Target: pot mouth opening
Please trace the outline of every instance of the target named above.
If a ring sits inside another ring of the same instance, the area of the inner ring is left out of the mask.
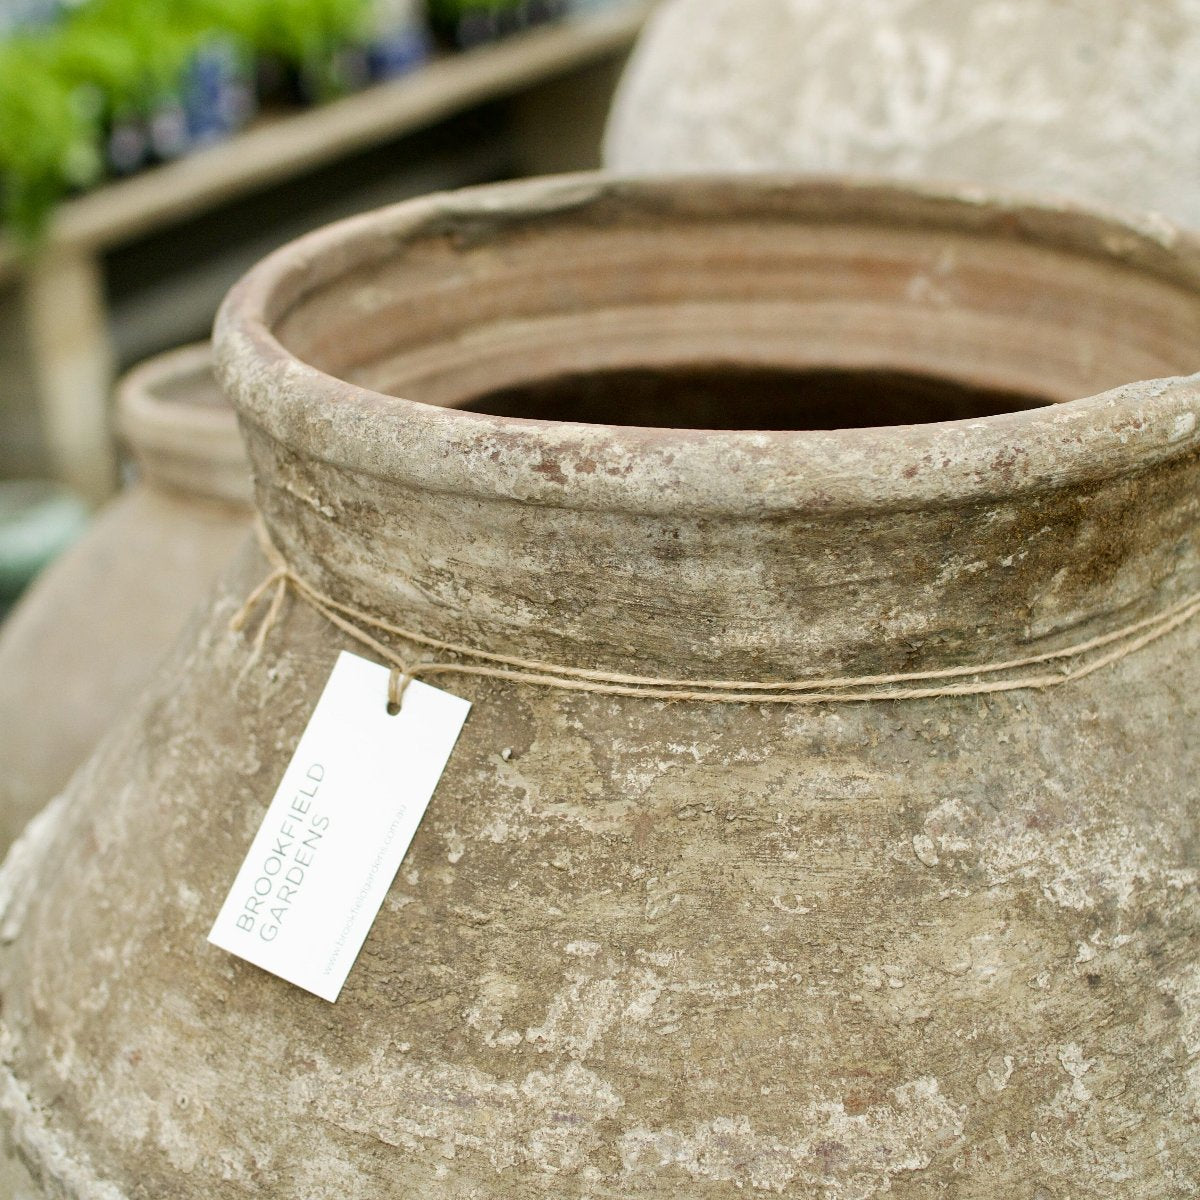
[[[657,505],[666,482],[718,510],[754,503],[731,473],[723,486],[713,468],[741,457],[759,473],[784,470],[789,483],[769,487],[771,503],[894,503],[1123,471],[1146,456],[1182,453],[1200,402],[1200,246],[1164,223],[1070,205],[871,181],[761,177],[643,180],[582,176],[518,182],[421,198],[325,228],[270,256],[230,293],[217,324],[222,377],[246,421],[297,452],[384,477],[480,495],[545,495],[556,503]],[[1022,472],[988,478],[1018,443]],[[643,488],[636,479],[639,461],[656,474]]]
[[[462,401],[455,407],[479,414],[552,422],[571,421],[597,425],[706,430],[830,430],[910,425],[976,419],[1049,406],[1053,400],[938,376],[876,369],[809,369],[700,362],[678,366],[579,371],[530,380]]]

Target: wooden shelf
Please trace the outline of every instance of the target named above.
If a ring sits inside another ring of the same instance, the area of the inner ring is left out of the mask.
[[[633,43],[656,0],[626,0],[611,7],[520,34],[469,52],[443,56],[395,80],[314,109],[264,117],[230,140],[61,204],[37,253],[22,256],[10,240],[0,238],[0,345],[18,347],[4,363],[9,411],[35,407],[51,471],[97,503],[109,496],[118,481],[108,402],[116,361],[103,256],[219,208],[435,125],[492,100],[512,100],[512,126],[521,130],[522,153],[536,170],[579,169],[560,153],[574,140],[575,126],[589,122],[597,135],[605,114],[596,108],[597,80],[604,79],[604,104],[611,92],[613,70]]]
[[[52,222],[45,249],[99,252],[238,197],[427,126],[474,105],[502,97],[620,52],[632,44],[654,5],[652,0],[629,0],[611,8],[516,35],[478,49],[442,56],[402,77],[327,104],[280,117],[265,118],[226,142],[99,188],[60,207]],[[9,241],[0,240],[0,280],[22,268],[22,260]]]

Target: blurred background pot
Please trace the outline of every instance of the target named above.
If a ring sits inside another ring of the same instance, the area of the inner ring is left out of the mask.
[[[1157,211],[1191,226],[1200,226],[1200,122],[1200,0],[1129,4],[1114,0],[852,0],[836,4],[812,0],[666,0],[644,33],[614,101],[605,147],[606,164],[621,172],[742,171],[846,171],[916,180],[952,180],[1002,188],[1015,187]]]
[[[258,656],[229,622],[269,567],[249,546],[141,704],[10,856],[4,875],[0,1100],[10,1141],[52,1195],[122,1197],[731,1197],[757,1190],[845,1199],[1063,1194],[1151,1199],[1199,1188],[1197,815],[1200,811],[1200,624],[1184,623],[1101,670],[1056,689],[797,707],[576,694],[509,680],[443,678],[475,707],[341,998],[332,1006],[206,944],[206,937],[339,650],[359,647],[292,596]],[[762,680],[929,671],[1048,653],[1161,613],[1200,585],[1200,244],[1074,209],[842,182],[702,181],[654,184],[567,178],[426,198],[325,229],[271,256],[232,292],[217,325],[220,374],[243,420],[266,528],[297,573],[336,599],[436,637],[559,664],[686,679]]]
[[[207,343],[167,353],[138,367],[121,381],[117,399],[119,427],[139,466],[140,478],[93,521],[83,538],[38,577],[0,629],[0,841],[5,849],[29,818],[60,790],[117,714],[136,697],[245,532],[252,497],[248,469],[233,413],[216,387]]]

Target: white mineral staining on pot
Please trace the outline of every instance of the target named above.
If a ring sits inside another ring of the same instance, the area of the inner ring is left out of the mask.
[[[840,1098],[814,1100],[796,1111],[788,1138],[761,1132],[751,1118],[743,1115],[718,1118],[683,1128],[635,1128],[620,1139],[621,1162],[632,1185],[671,1170],[698,1181],[731,1183],[736,1187],[799,1195],[820,1195],[831,1200],[868,1200],[888,1192],[895,1177],[927,1168],[936,1156],[952,1150],[963,1129],[963,1109],[942,1095],[936,1078],[922,1077],[890,1090],[890,1101],[850,1115]]]
[[[586,940],[568,942],[564,948],[566,954],[573,956],[590,958],[595,956],[601,949],[600,943]]]
[[[1169,858],[1130,829],[1086,809],[1069,818],[1058,809],[1064,795],[1052,779],[1044,782],[1045,794],[1031,794],[1006,811],[991,810],[953,798],[936,805],[924,819],[923,832],[914,838],[913,848],[922,862],[952,858],[964,865],[982,867],[989,887],[1022,880],[1035,881],[1045,899],[1064,909],[1084,910],[1109,900],[1126,908],[1140,888],[1165,886],[1182,891],[1195,885],[1198,875],[1194,869],[1172,866]]]
[[[1095,1065],[1096,1059],[1085,1058],[1081,1048],[1075,1042],[1059,1047],[1057,1054],[1059,1064],[1071,1078],[1070,1091],[1071,1096],[1075,1101],[1085,1102],[1092,1099],[1092,1093],[1085,1082],[1085,1078]]]
[[[63,822],[68,801],[63,795],[55,799],[29,822],[11,847],[0,871],[0,942],[7,944],[19,936],[27,906],[35,893],[36,883],[34,876],[39,864],[44,861],[58,829]]]
[[[291,479],[284,479],[282,483],[283,489],[324,517],[331,520],[337,516],[336,510],[320,497],[310,492],[304,480],[298,482]]]
[[[12,1158],[0,1159],[0,1194],[18,1200],[37,1196],[37,1185],[19,1160]]]
[[[1015,1058],[1011,1055],[994,1054],[988,1059],[985,1069],[976,1079],[976,1088],[983,1097],[1002,1092],[1007,1087],[1015,1068]]]
[[[23,1155],[51,1164],[52,1178],[59,1195],[78,1196],[87,1200],[127,1200],[126,1196],[113,1185],[98,1178],[83,1150],[74,1138],[49,1124],[41,1107],[34,1104],[18,1082],[6,1072],[0,1072],[0,1111],[15,1128],[14,1142],[20,1146]],[[11,1192],[0,1192],[17,1200],[34,1200],[46,1194],[40,1183],[35,1185],[18,1156],[9,1151],[0,1162],[0,1184],[12,1187]],[[8,1032],[0,1025],[0,1047],[4,1061],[12,1056]]]
[[[866,964],[860,970],[860,975],[865,986],[872,989],[877,990],[881,989],[884,985],[884,976],[882,970],[877,966],[873,964]]]
[[[640,963],[650,966],[656,966],[660,968],[667,968],[678,962],[683,955],[681,951],[655,951],[640,949],[636,951],[635,956]]]
[[[654,876],[645,881],[646,896],[644,910],[645,920],[650,924],[670,915],[672,910],[682,903],[684,897],[675,888],[671,881]]]
[[[591,833],[618,827],[627,819],[627,803],[605,803],[605,790],[601,774],[595,765],[591,741],[561,724],[530,746],[520,757],[489,766],[486,777],[479,776],[480,792],[493,797],[495,814],[488,829],[503,840],[520,840],[545,834],[551,820],[564,819]],[[536,780],[558,768],[565,760],[571,763],[570,790],[544,794]]]
[[[530,1013],[525,982],[493,975],[486,978],[474,1004],[464,1013],[467,1025],[478,1032],[488,1046],[514,1046],[523,1042],[541,1054],[580,1061],[605,1044],[616,1031],[640,1028],[661,1031],[662,1024],[670,1022],[671,1013],[655,1011],[665,987],[663,978],[645,966],[620,969],[598,957],[601,948],[597,944],[583,942],[566,947],[567,962],[582,960],[581,969],[573,970],[547,1001],[540,1000],[540,1021],[518,1029],[516,1013]]]
[[[425,1153],[431,1148],[451,1159],[462,1153],[480,1159],[498,1172],[519,1165],[550,1174],[581,1170],[603,1142],[602,1127],[618,1115],[623,1105],[622,1098],[602,1076],[573,1061],[526,1073],[515,1080],[501,1079],[475,1067],[389,1061],[385,1051],[377,1049],[371,1061],[350,1069],[310,1091],[308,1113],[348,1132],[365,1135],[389,1146]],[[363,1104],[363,1096],[374,1097],[374,1104]]]
[[[1196,414],[1191,412],[1181,414],[1175,418],[1168,440],[1173,443],[1188,439],[1194,434],[1197,424]]]
[[[957,798],[949,798],[936,805],[925,817],[922,832],[913,837],[913,846],[918,858],[928,866],[937,865],[941,854],[952,856],[970,851],[972,843],[960,831],[975,824],[977,819],[966,804]]]
[[[913,849],[918,859],[927,867],[934,867],[938,865],[939,859],[934,841],[928,834],[923,833],[914,836],[912,840]]]
[[[640,969],[613,977],[577,974],[551,998],[542,1023],[526,1029],[525,1040],[540,1051],[582,1059],[614,1029],[629,1024],[642,1024],[648,1021],[663,990],[663,980],[650,970]]]
[[[518,999],[519,989],[515,981],[492,975],[482,979],[480,993],[475,1004],[463,1014],[468,1027],[478,1032],[487,1046],[515,1047],[524,1039],[522,1031],[504,1026],[503,1009]]]

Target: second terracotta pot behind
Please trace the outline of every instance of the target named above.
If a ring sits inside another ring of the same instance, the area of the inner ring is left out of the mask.
[[[0,630],[0,848],[5,849],[28,821],[64,785],[118,713],[133,701],[246,531],[251,499],[250,475],[234,417],[214,381],[208,343],[178,349],[141,364],[120,382],[117,399],[118,428],[139,464],[141,479],[98,516],[86,535],[35,582]]]
[[[1193,227],[1200,222],[1200,126],[1191,118],[1200,103],[1200,5],[1194,0],[1159,0],[1141,5],[1105,0],[851,0],[836,4],[805,0],[669,0],[658,8],[641,39],[614,100],[606,137],[605,165],[618,172],[841,171],[916,181],[959,180],[990,188],[1015,188],[1158,211]]]

